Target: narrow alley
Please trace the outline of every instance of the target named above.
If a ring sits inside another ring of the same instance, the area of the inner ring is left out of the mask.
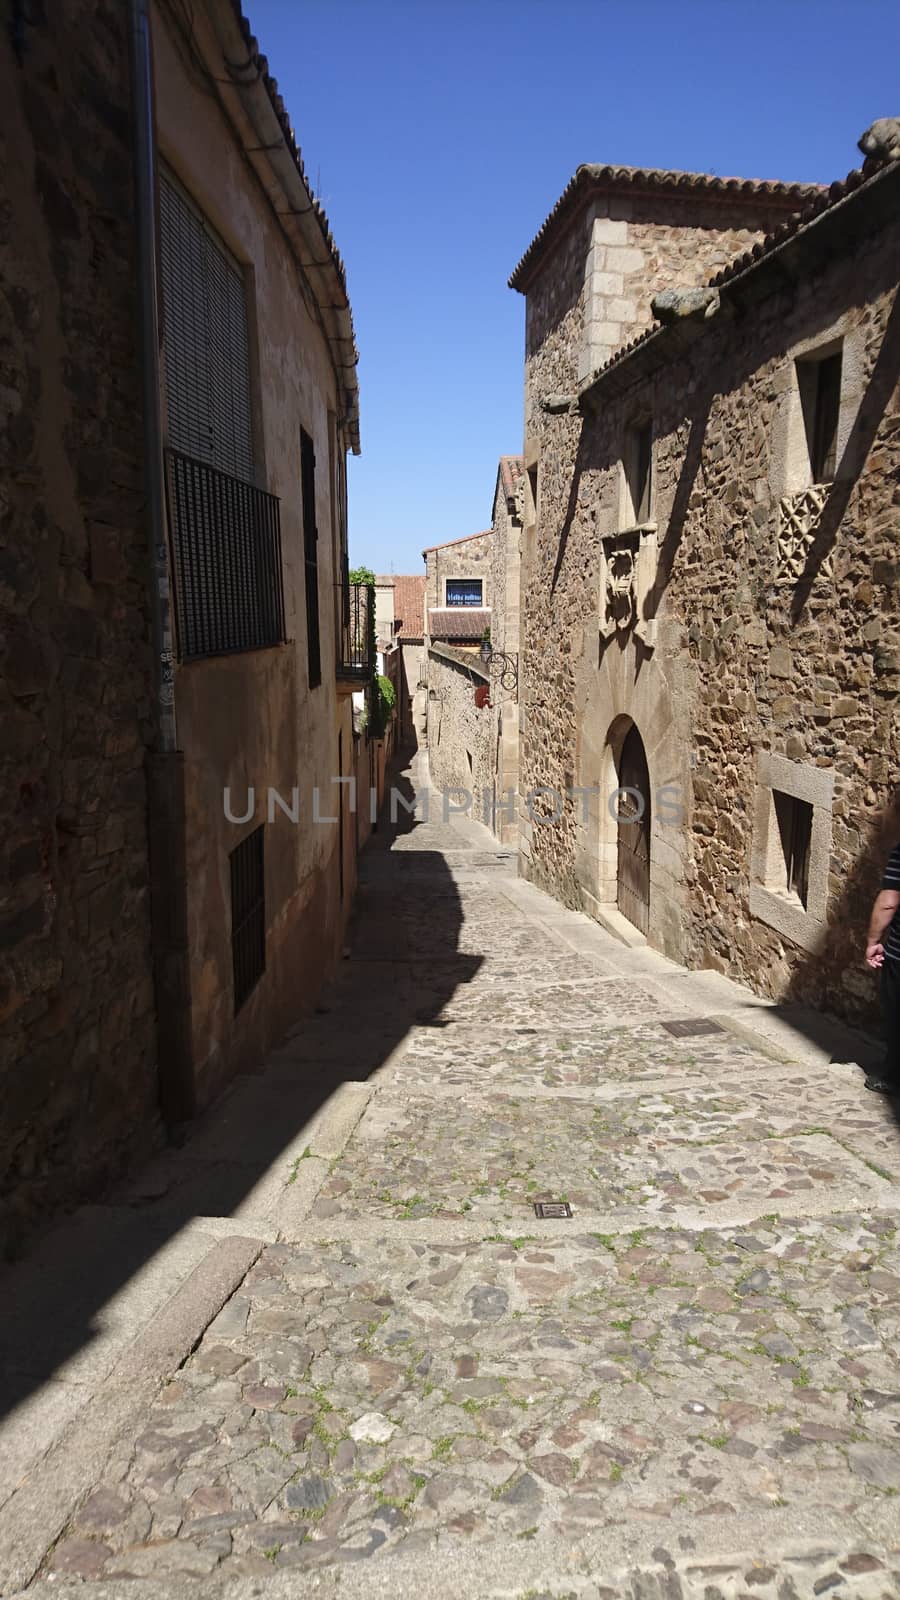
[[[337,985],[258,1075],[240,1077],[182,1150],[168,1150],[103,1206],[75,1216],[7,1280],[33,1318],[3,1331],[5,1363],[21,1399],[0,1437],[8,1469],[0,1509],[0,1589],[45,1598],[77,1580],[79,1596],[297,1595],[666,1597],[896,1596],[900,1589],[898,1131],[886,1101],[862,1091],[865,1040],[810,1013],[776,1007],[710,971],[689,973],[647,948],[633,951],[515,876],[515,859],[478,822],[440,815],[421,754],[393,780],[404,802],[395,828],[383,822],[363,854],[357,912]],[[118,1250],[144,1289],[89,1305]],[[84,1349],[61,1349],[51,1306],[66,1301],[68,1331],[83,1313]],[[567,1204],[572,1216],[535,1216],[540,1201]]]

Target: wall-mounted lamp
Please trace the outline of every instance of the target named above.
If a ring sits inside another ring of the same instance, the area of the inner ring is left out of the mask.
[[[503,688],[518,695],[518,654],[510,654],[494,650],[489,637],[485,636],[482,640],[479,653],[482,662],[492,676],[498,679]]]

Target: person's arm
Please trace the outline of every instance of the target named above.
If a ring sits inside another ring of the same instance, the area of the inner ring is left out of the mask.
[[[876,899],[872,908],[867,936],[866,963],[873,967],[879,967],[883,964],[884,954],[881,938],[900,907],[900,890],[882,889]]]

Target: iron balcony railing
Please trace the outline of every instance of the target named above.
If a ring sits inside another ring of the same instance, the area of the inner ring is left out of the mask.
[[[372,652],[372,638],[374,631],[374,591],[368,584],[352,584],[348,581],[340,585],[339,608],[340,622],[336,671],[338,678],[363,683],[371,679],[374,663]]]
[[[166,476],[169,518],[173,549],[175,604],[180,658],[196,659],[277,645],[285,641],[284,607],[279,500],[251,484],[175,450],[166,451]]]

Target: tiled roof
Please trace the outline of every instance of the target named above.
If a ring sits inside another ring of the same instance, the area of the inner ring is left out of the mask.
[[[457,608],[436,608],[428,611],[430,637],[439,639],[480,640],[483,636],[485,629],[490,628],[491,616],[490,609],[467,607]]]
[[[506,455],[500,457],[499,468],[499,475],[504,492],[508,499],[514,497],[517,485],[524,472],[524,460],[522,456],[516,455]]]
[[[239,64],[240,74],[256,72],[261,80],[280,128],[285,144],[307,194],[310,212],[315,219],[325,252],[325,260],[312,260],[306,263],[307,270],[327,267],[334,280],[326,305],[328,310],[337,315],[340,331],[336,337],[342,351],[337,359],[342,381],[346,386],[347,418],[354,453],[359,453],[359,409],[357,368],[358,356],[343,260],[333,238],[326,213],[311,188],[286,107],[278,89],[277,80],[269,75],[267,56],[262,54],[240,0],[230,0],[231,8],[247,51],[247,59]],[[236,84],[252,83],[253,77],[238,77],[238,68],[235,64],[234,80]]]
[[[725,288],[745,273],[755,268],[783,247],[801,236],[823,216],[846,204],[860,191],[866,189],[888,169],[900,170],[900,163],[868,158],[861,168],[851,171],[844,180],[819,189],[812,200],[803,208],[796,212],[776,229],[708,281],[709,288]],[[657,338],[664,331],[662,324],[655,322],[634,339],[621,347],[581,385],[581,394],[590,389],[602,375],[621,364],[637,350]]]
[[[796,234],[824,212],[833,208],[862,186],[867,179],[874,176],[889,163],[868,159],[861,168],[852,170],[844,180],[834,182],[827,188],[822,188],[800,211],[795,213],[762,241],[743,254],[710,280],[712,286],[718,287],[734,278],[764,256],[769,254],[790,237]]]
[[[394,613],[396,621],[398,639],[422,639],[424,635],[424,606],[426,581],[424,575],[403,575],[394,577]]]
[[[492,530],[487,530],[478,533],[426,547],[423,551],[423,555],[426,555],[432,551],[468,541],[473,539],[482,538],[489,536]]]
[[[774,209],[791,212],[822,191],[822,185],[724,177],[679,171],[590,164],[582,164],[577,170],[509,278],[509,287],[524,291],[529,270],[544,252],[551,238],[575,216],[590,196],[598,192],[665,194],[683,197],[694,195],[705,200],[712,199],[735,203],[764,201]]]

